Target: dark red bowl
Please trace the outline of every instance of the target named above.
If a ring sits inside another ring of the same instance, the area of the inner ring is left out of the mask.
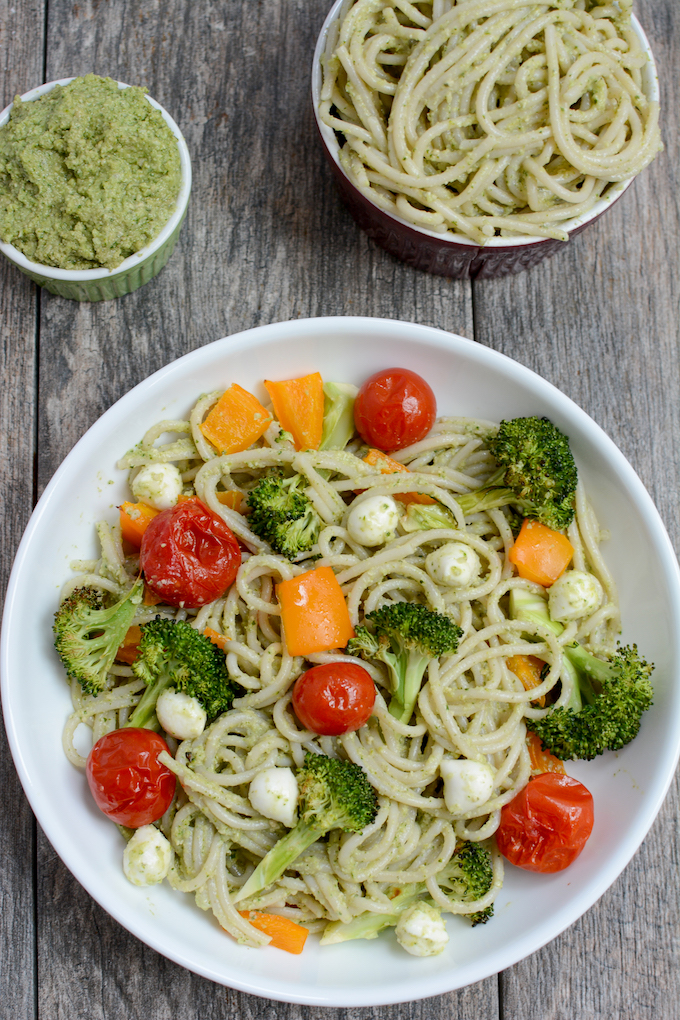
[[[317,41],[312,72],[312,99],[318,135],[341,198],[360,228],[381,247],[397,258],[418,269],[435,274],[455,278],[491,278],[520,272],[533,266],[562,250],[569,241],[529,236],[513,238],[494,238],[482,246],[461,235],[436,233],[416,226],[384,210],[373,202],[349,180],[339,161],[339,144],[335,132],[320,120],[318,111],[322,80],[321,60],[330,28],[339,15],[342,0],[336,0],[325,21]],[[562,224],[567,231],[570,240],[599,218],[625,191],[632,182],[632,178],[612,185],[588,213]],[[649,99],[659,99],[657,71],[648,41],[639,23],[633,17],[633,24],[642,46],[649,58],[644,73],[644,87]]]

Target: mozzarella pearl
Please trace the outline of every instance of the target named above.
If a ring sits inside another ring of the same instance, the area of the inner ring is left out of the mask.
[[[478,554],[468,545],[462,542],[451,542],[441,546],[428,555],[425,562],[426,570],[435,583],[451,587],[463,587],[468,585],[480,574],[481,564]]]
[[[290,829],[294,826],[298,800],[298,786],[296,777],[290,768],[273,766],[262,771],[250,782],[249,793],[249,798],[253,807],[263,816],[280,822]]]
[[[443,951],[449,939],[445,924],[440,911],[431,904],[424,902],[417,902],[405,910],[400,916],[396,926],[395,933],[398,941],[403,948],[412,955],[422,957],[438,955]]]
[[[552,619],[561,622],[566,622],[590,615],[598,609],[603,599],[603,590],[599,581],[595,576],[576,570],[571,570],[566,572],[550,587],[548,595],[549,612]]]
[[[444,798],[447,809],[453,814],[463,814],[482,806],[492,795],[494,784],[494,771],[490,765],[465,759],[446,759],[441,762],[440,773],[444,783]]]
[[[168,874],[172,861],[173,852],[170,842],[155,826],[148,824],[137,829],[126,845],[123,855],[123,872],[131,883],[137,886],[147,886],[160,883]]]
[[[197,699],[183,692],[171,688],[162,692],[157,701],[156,708],[156,714],[160,724],[167,734],[179,740],[196,739],[203,731],[207,721],[207,713]]]
[[[172,463],[150,464],[141,469],[132,482],[131,487],[135,499],[148,505],[155,509],[160,510],[168,509],[176,504],[183,487],[182,477],[177,467]]]
[[[400,513],[397,503],[391,496],[381,495],[369,496],[351,509],[347,522],[347,529],[351,538],[358,543],[370,547],[379,546],[394,538],[400,517]]]

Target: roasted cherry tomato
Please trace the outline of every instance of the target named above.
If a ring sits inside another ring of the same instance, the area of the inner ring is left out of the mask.
[[[362,667],[355,663],[335,662],[316,666],[302,674],[295,683],[292,702],[296,715],[304,727],[320,735],[337,735],[359,729],[366,723],[371,714],[375,699],[375,685],[369,673]]]
[[[132,828],[137,828],[155,821],[162,816],[169,806],[175,793],[176,777],[167,767],[158,761],[159,752],[170,750],[163,738],[151,730],[131,727],[112,731],[99,739],[88,756],[86,770],[88,784],[98,807],[116,823]]]
[[[594,816],[592,795],[583,784],[568,776],[553,772],[547,772],[531,779],[512,801],[502,808],[500,824],[496,837],[499,850],[511,863],[526,870],[545,873],[558,872],[569,866],[582,851],[592,831]]]
[[[354,411],[355,425],[360,435],[369,446],[385,451],[395,451],[406,447],[424,438],[431,429],[436,417],[436,400],[430,385],[421,377],[408,369],[392,368],[373,374],[361,387],[355,402]]]
[[[235,580],[241,561],[241,551],[237,539],[222,519],[210,510],[199,499],[189,499],[157,514],[149,524],[143,536],[140,552],[140,565],[149,589],[165,603],[191,608],[200,607],[223,595]]]

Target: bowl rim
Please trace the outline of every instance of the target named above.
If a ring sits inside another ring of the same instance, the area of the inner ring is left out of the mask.
[[[453,248],[472,248],[482,253],[486,251],[512,249],[540,245],[554,239],[531,235],[520,235],[508,238],[492,237],[482,245],[465,235],[448,231],[440,233],[411,222],[379,206],[348,177],[339,159],[339,146],[333,129],[322,121],[319,115],[319,103],[322,80],[322,60],[330,27],[338,19],[341,7],[347,0],[335,0],[324,21],[316,42],[311,75],[311,92],[313,112],[319,135],[328,156],[334,163],[346,182],[374,208],[378,209],[390,220],[401,226],[410,228],[418,234]],[[622,196],[636,178],[632,177],[612,185],[587,213],[563,222],[562,226],[571,234],[595,220]],[[637,17],[632,14],[632,24],[648,60],[643,70],[643,86],[650,101],[660,101],[660,90],[657,65],[648,39]]]
[[[10,686],[15,625],[21,622],[20,590],[28,575],[27,562],[31,541],[53,511],[51,503],[72,473],[73,461],[109,436],[116,424],[137,412],[141,389],[154,407],[164,407],[168,398],[167,387],[214,369],[216,363],[231,366],[240,354],[256,349],[266,358],[272,344],[285,345],[302,337],[315,342],[336,332],[349,330],[360,342],[387,335],[396,355],[403,345],[415,343],[473,360],[479,367],[499,370],[531,393],[550,400],[556,416],[571,415],[575,430],[586,430],[589,445],[610,460],[633,505],[644,515],[670,591],[673,617],[680,618],[680,571],[668,534],[647,490],[618,447],[581,407],[537,373],[501,353],[441,329],[392,319],[350,316],[294,320],[255,327],[220,339],[190,352],[159,369],[121,397],[85,433],[57,469],[36,506],[17,551],[8,586],[0,654],[0,683],[9,743],[24,790],[50,842],[66,861],[73,836],[48,802],[49,795],[34,778],[34,768],[20,740],[21,725],[13,710],[16,697],[16,681]],[[131,912],[114,888],[103,884],[95,866],[87,863],[76,879],[98,903],[130,932],[171,960],[211,980],[245,992],[280,1001],[334,1007],[365,1007],[412,1000],[445,993],[484,979],[522,960],[561,933],[597,901],[630,861],[654,821],[672,781],[680,749],[680,728],[661,745],[663,768],[658,766],[640,809],[637,827],[629,827],[604,866],[599,868],[583,888],[575,888],[568,901],[536,931],[526,932],[508,945],[498,942],[491,953],[469,963],[464,980],[451,979],[450,972],[429,974],[426,963],[416,979],[407,977],[408,996],[400,986],[396,996],[384,980],[373,992],[347,985],[327,991],[313,968],[298,990],[292,960],[289,980],[261,974],[227,958],[228,977],[205,961],[196,950],[169,951],[163,932],[154,926],[152,937],[144,928],[144,911]],[[680,691],[675,670],[672,691],[674,704],[680,706]],[[669,641],[676,650],[680,647],[680,634],[671,631]],[[109,828],[111,824],[101,817],[101,824]]]
[[[11,261],[27,273],[50,279],[80,283],[111,278],[135,268],[161,248],[172,235],[183,219],[190,196],[192,184],[191,160],[186,142],[177,124],[164,107],[149,95],[145,94],[147,101],[160,112],[176,140],[180,156],[181,182],[175,209],[159,233],[148,245],[129,256],[116,267],[81,270],[70,270],[49,266],[34,262],[13,245],[0,240],[0,251]],[[32,101],[53,90],[56,86],[70,84],[78,75],[54,80],[38,86],[19,96],[24,101]],[[7,123],[13,106],[13,101],[0,114],[0,128]],[[123,82],[116,81],[120,90],[133,87]]]

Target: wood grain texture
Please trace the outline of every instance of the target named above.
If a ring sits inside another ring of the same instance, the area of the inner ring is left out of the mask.
[[[0,0],[0,39],[4,60],[0,74],[5,100],[43,80],[43,31],[46,27],[44,80],[91,71],[147,87],[180,124],[192,155],[195,187],[176,253],[156,280],[127,298],[98,305],[83,305],[42,294],[12,268],[0,267],[0,330],[5,381],[0,399],[5,440],[0,454],[6,495],[1,565],[5,577],[33,501],[79,436],[123,393],[164,363],[224,335],[269,322],[319,315],[356,314],[418,321],[468,336],[510,355],[550,379],[590,413],[623,449],[654,496],[678,549],[680,319],[677,244],[680,234],[677,119],[666,118],[666,151],[608,214],[552,260],[523,275],[475,284],[429,276],[398,263],[366,238],[340,206],[315,138],[308,91],[312,46],[331,0],[76,0]],[[325,1010],[273,1003],[214,985],[165,960],[118,926],[79,886],[40,834],[34,882],[31,816],[6,753],[0,748],[5,793],[2,820],[0,1015],[17,1020],[133,1020],[262,1018],[356,1020],[449,1020],[676,1020],[680,1016],[678,898],[668,876],[677,873],[679,848],[676,789],[632,864],[596,906],[553,943],[503,975],[436,999],[369,1010]],[[665,109],[677,109],[680,26],[676,0],[641,0],[638,11],[660,61]]]
[[[35,377],[38,338],[37,291],[33,285],[14,291],[16,274],[4,261],[0,268],[0,386],[0,420],[3,426],[0,447],[0,470],[3,483],[4,512],[0,520],[0,597],[4,597],[11,564],[22,533],[32,509],[34,485],[35,423],[37,404]],[[33,1016],[35,997],[35,890],[34,875],[35,853],[35,822],[22,790],[10,755],[4,729],[0,727],[0,833],[0,976],[0,1014],[19,1017]],[[4,9],[0,18],[0,87],[5,106],[17,92],[25,92],[43,78],[43,3],[26,0]]]

